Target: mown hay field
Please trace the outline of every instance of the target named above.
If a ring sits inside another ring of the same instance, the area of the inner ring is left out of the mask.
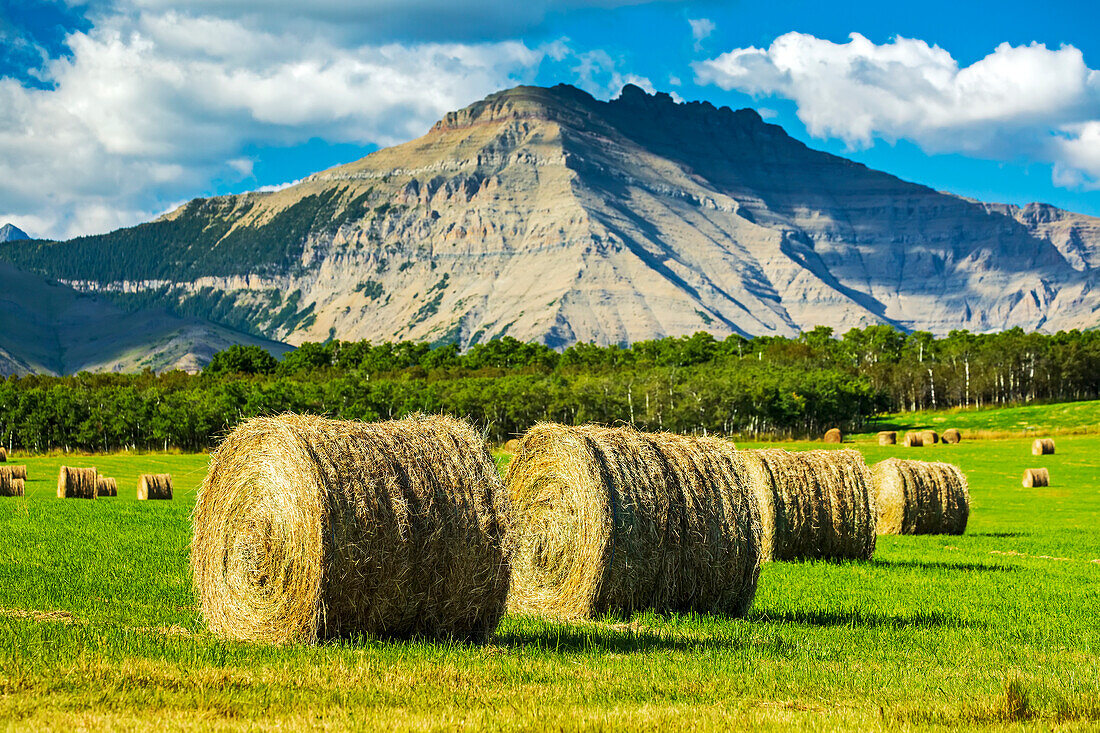
[[[206,467],[205,455],[15,456],[29,467],[25,499],[0,498],[0,723],[35,729],[174,727],[199,729],[328,728],[724,729],[752,725],[768,728],[889,730],[930,725],[1017,725],[1094,730],[1100,720],[1100,435],[1062,435],[1055,456],[1033,457],[1029,438],[966,440],[961,443],[912,449],[878,445],[872,434],[854,445],[872,462],[891,456],[957,462],[969,476],[972,505],[966,535],[879,536],[873,561],[771,563],[763,567],[754,604],[744,619],[688,614],[652,615],[560,623],[506,615],[489,645],[361,639],[308,647],[272,648],[218,640],[205,631],[198,616],[189,573],[190,512]],[[118,479],[119,497],[92,501],[56,499],[56,478],[61,464],[90,465]],[[139,503],[135,497],[138,474],[172,473],[175,500]],[[1048,466],[1053,486],[1028,490],[1019,484],[1024,467]],[[791,443],[791,449],[822,448],[824,443]]]

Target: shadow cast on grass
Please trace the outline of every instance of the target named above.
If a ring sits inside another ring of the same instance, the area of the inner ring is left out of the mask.
[[[805,626],[824,627],[879,628],[924,628],[961,627],[969,625],[956,618],[936,611],[924,613],[920,612],[902,615],[889,615],[863,611],[857,609],[837,611],[813,609],[799,609],[797,610],[769,611],[758,610],[750,612],[746,618],[752,622],[792,624]]]
[[[624,623],[559,624],[552,622],[536,622],[525,628],[498,631],[491,643],[496,645],[560,653],[590,652],[625,653],[661,650],[696,651],[711,649],[730,649],[745,646],[733,639],[717,634],[688,632],[671,627],[655,627]]]
[[[877,559],[872,559],[869,564],[887,569],[898,568],[943,571],[982,572],[1015,572],[1019,569],[1014,566],[963,562],[919,561],[910,560],[906,561],[889,561]]]

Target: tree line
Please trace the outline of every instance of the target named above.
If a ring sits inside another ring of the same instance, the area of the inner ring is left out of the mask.
[[[279,361],[260,348],[235,346],[218,353],[201,373],[80,374],[62,377],[11,377],[0,383],[0,438],[7,447],[30,450],[207,449],[240,421],[251,416],[289,411],[318,413],[345,419],[373,420],[395,418],[413,412],[444,412],[474,420],[491,440],[502,441],[539,422],[631,424],[641,429],[682,432],[790,436],[817,435],[831,426],[858,430],[881,412],[959,406],[980,407],[1039,400],[1064,401],[1100,398],[1100,333],[1076,331],[1045,335],[1014,330],[987,336],[958,331],[940,339],[923,332],[905,334],[883,325],[835,335],[822,327],[792,339],[773,337],[715,339],[707,333],[639,342],[627,347],[578,344],[561,352],[508,337],[475,346],[462,353],[454,344],[436,347],[412,342],[382,343],[334,341],[304,344]]]

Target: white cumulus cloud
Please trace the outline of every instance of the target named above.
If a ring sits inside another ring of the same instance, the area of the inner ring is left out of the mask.
[[[768,48],[742,47],[694,64],[696,81],[759,96],[787,98],[797,104],[797,114],[812,136],[840,138],[852,148],[868,146],[876,139],[913,141],[929,152],[956,152],[998,160],[1026,159],[1053,165],[1055,184],[1100,188],[1100,72],[1088,67],[1080,50],[1067,44],[1054,50],[1036,42],[1025,46],[998,45],[991,53],[968,66],[960,66],[948,51],[919,39],[898,38],[880,45],[857,33],[851,34],[847,43],[836,43],[799,33],[789,33],[777,38]]]
[[[701,50],[702,46],[702,41],[709,37],[716,28],[716,24],[708,18],[701,18],[697,19],[688,19],[694,41],[694,47],[696,51]]]

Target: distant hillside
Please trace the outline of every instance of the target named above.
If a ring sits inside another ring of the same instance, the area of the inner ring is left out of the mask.
[[[216,351],[238,343],[260,345],[279,356],[291,347],[237,332],[228,328],[193,318],[181,318],[150,310],[127,313],[110,301],[57,284],[0,262],[0,375],[39,373],[62,374],[84,371],[140,371],[147,367],[157,371],[176,369],[193,371],[201,368]]]
[[[619,99],[603,103],[570,86],[512,88],[445,116],[426,136],[312,176],[285,190],[193,201],[159,220],[108,234],[60,243],[26,242],[0,248],[0,257],[132,309],[156,307],[290,343],[330,338],[409,339],[466,346],[506,335],[559,347],[576,342],[617,343],[696,332],[790,335],[821,324],[839,330],[878,323],[943,334],[951,330],[1056,329],[1096,327],[1100,308],[1100,220],[1041,205],[1015,207],[967,201],[807,147],[751,110],[718,109],[707,103],[681,104],[627,85]]]

